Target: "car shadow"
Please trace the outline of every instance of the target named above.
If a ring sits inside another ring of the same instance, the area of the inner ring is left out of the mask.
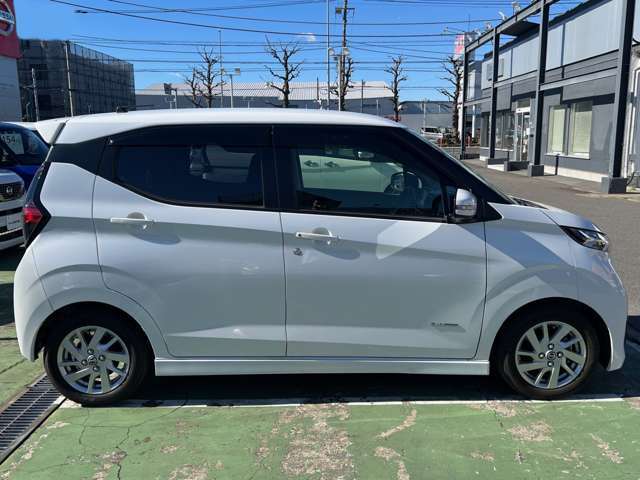
[[[304,403],[355,402],[385,403],[390,402],[469,402],[493,400],[524,400],[516,395],[497,377],[461,376],[356,374],[301,375],[258,375],[190,377],[157,377],[149,381],[136,396],[140,400],[124,402],[115,406],[126,407],[149,407],[187,404],[211,406],[252,405],[279,406]],[[579,393],[566,399],[582,400],[640,396],[640,349],[629,345],[627,349],[627,361],[622,370],[606,373],[602,367],[598,367],[591,378]]]

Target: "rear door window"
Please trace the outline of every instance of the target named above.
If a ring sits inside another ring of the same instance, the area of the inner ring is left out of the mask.
[[[0,125],[0,145],[2,149],[11,153],[15,163],[22,165],[32,165],[37,166],[42,164],[48,152],[48,147],[35,133],[27,129],[17,127]]]
[[[162,135],[162,129],[155,129],[153,136],[145,132],[140,137],[132,136],[115,143],[114,175],[117,182],[133,191],[157,200],[175,204],[217,206],[263,207],[265,203],[264,177],[265,163],[270,160],[270,148],[250,135],[243,139],[236,136],[227,137],[214,127],[197,130],[200,134],[173,128],[167,130]]]

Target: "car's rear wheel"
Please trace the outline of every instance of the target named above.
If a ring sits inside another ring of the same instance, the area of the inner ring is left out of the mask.
[[[130,396],[137,390],[149,371],[150,360],[146,345],[137,330],[116,314],[99,310],[94,312],[82,311],[74,312],[73,317],[66,317],[57,322],[47,339],[45,345],[44,363],[47,374],[58,390],[66,397],[78,403],[91,406],[107,405]]]
[[[512,321],[502,335],[496,356],[497,365],[501,375],[514,390],[527,397],[541,399],[549,399],[561,397],[573,393],[582,386],[591,373],[599,356],[599,345],[597,333],[589,320],[581,312],[567,308],[543,308],[530,311]]]

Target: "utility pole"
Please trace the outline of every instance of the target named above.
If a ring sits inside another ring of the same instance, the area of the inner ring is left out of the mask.
[[[221,94],[220,103],[220,107],[223,108],[224,106],[224,76],[223,78],[224,72],[223,66],[222,47],[222,32],[223,31],[219,30],[219,56],[220,78],[220,90]]]
[[[330,102],[331,72],[331,63],[330,52],[331,48],[330,41],[330,0],[326,0],[327,14],[327,74],[327,110],[330,110]]]
[[[338,110],[341,111],[343,110],[342,99],[342,91],[343,83],[342,85],[343,65],[342,61],[344,57],[341,53],[338,58],[338,66],[337,64],[338,72]]]
[[[69,49],[69,42],[67,40],[64,44],[66,64],[67,76],[67,81],[68,93],[70,109],[70,116],[74,116],[75,112],[74,111],[74,106],[72,86],[70,66]]]
[[[231,95],[230,102],[230,107],[234,109],[234,79],[233,81],[234,76],[238,76],[241,74],[241,70],[239,68],[235,68],[233,72],[234,73],[228,73],[224,72],[224,68],[222,72],[229,76],[230,80]],[[223,77],[221,77],[221,81],[223,81]]]
[[[38,98],[38,92],[36,78],[36,72],[35,68],[31,68],[32,80],[32,88],[34,97],[35,117],[36,121],[39,121],[40,119],[39,105]]]
[[[338,92],[339,90],[339,110],[343,110],[343,96],[346,95],[346,90],[349,85],[345,85],[346,75],[345,65],[346,61],[346,55],[342,54],[339,59]],[[344,0],[343,7],[336,7],[336,13],[342,14],[342,52],[348,52],[347,45],[347,31],[348,15],[350,11],[354,11],[355,9],[348,6],[348,0]]]
[[[361,80],[361,101],[360,110],[362,114],[364,110],[364,84],[365,86],[364,80]]]
[[[423,128],[426,127],[427,111],[427,99],[424,99],[423,102]]]

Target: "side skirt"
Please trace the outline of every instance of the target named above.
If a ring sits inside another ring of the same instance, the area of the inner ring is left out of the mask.
[[[281,374],[344,373],[394,373],[417,374],[462,375],[489,375],[489,360],[437,360],[411,359],[316,357],[290,357],[286,358],[258,357],[256,358],[234,358],[178,359],[155,358],[155,371],[157,376],[206,375]]]

